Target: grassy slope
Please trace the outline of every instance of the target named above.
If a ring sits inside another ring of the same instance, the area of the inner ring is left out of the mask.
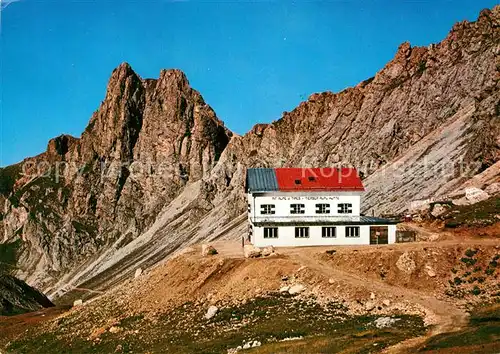
[[[276,295],[271,297],[259,298],[240,306],[224,308],[213,318],[209,320],[204,319],[206,308],[187,303],[153,321],[144,318],[140,315],[125,318],[114,324],[121,329],[119,333],[112,333],[103,329],[97,341],[91,332],[75,330],[82,327],[75,315],[60,319],[56,330],[41,334],[34,328],[28,334],[10,344],[8,350],[18,353],[54,353],[101,353],[114,352],[117,348],[122,352],[183,353],[226,353],[228,349],[241,346],[243,341],[256,340],[263,342],[263,347],[254,350],[258,353],[274,352],[278,348],[284,349],[314,343],[313,347],[321,351],[333,352],[350,349],[357,353],[372,352],[374,348],[381,349],[399,341],[424,333],[423,321],[418,317],[404,316],[391,329],[377,329],[372,323],[376,317],[346,317],[342,315],[344,310],[341,305],[333,303],[324,308],[311,301],[298,300],[284,296]],[[284,338],[304,336],[303,341],[281,342]]]
[[[492,225],[500,221],[497,217],[500,213],[500,197],[493,197],[483,201],[472,205],[452,206],[442,217],[447,228],[455,228],[465,226],[477,226],[479,227]]]
[[[417,352],[460,353],[496,353],[500,352],[500,304],[479,308],[471,313],[471,315],[468,327],[458,332],[452,333],[446,333],[430,338],[422,347],[418,348]]]

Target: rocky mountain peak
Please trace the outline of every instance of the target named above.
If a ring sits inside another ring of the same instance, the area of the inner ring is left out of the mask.
[[[65,160],[68,154],[78,142],[80,140],[70,135],[64,134],[50,140],[48,144],[46,153],[49,160],[52,161],[61,160],[59,159]]]
[[[44,268],[59,271],[93,254],[102,247],[119,239],[122,244],[127,244],[153,223],[162,207],[174,199],[187,183],[198,181],[208,174],[218,161],[232,134],[217,117],[211,107],[205,103],[200,93],[191,88],[186,75],[178,69],[162,70],[157,79],[143,79],[125,62],[111,72],[104,99],[92,116],[80,139],[65,135],[50,140],[45,153],[29,161],[29,176],[22,177],[17,175],[9,180],[7,191],[15,190],[15,195],[9,195],[2,220],[3,239],[9,240],[18,235],[33,246],[25,269]],[[49,177],[32,178],[31,173],[39,172],[37,162],[44,162],[43,172],[53,171]],[[62,161],[67,164],[59,168],[57,163]],[[52,166],[45,166],[48,161]]]
[[[141,79],[134,71],[131,66],[127,63],[122,63],[112,71],[112,73],[108,82],[107,90],[106,99],[118,98],[123,96],[127,87],[134,86],[138,85],[141,81]]]
[[[398,48],[397,52],[395,56],[395,60],[398,61],[404,61],[410,56],[412,47],[411,46],[410,42],[403,42]]]
[[[158,81],[173,84],[177,84],[179,88],[187,88],[189,87],[189,83],[188,79],[186,75],[182,70],[176,69],[162,69],[159,76]]]

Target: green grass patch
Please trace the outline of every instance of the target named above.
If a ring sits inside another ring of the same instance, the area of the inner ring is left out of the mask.
[[[475,255],[477,254],[478,250],[474,249],[468,249],[465,251],[465,255],[470,258],[471,258]]]
[[[480,295],[482,292],[480,288],[476,285],[471,291],[472,294],[478,296],[476,295]]]
[[[421,60],[418,64],[418,67],[416,73],[417,76],[421,76],[425,71],[427,68],[426,64],[427,64],[425,60]]]
[[[477,260],[473,258],[462,257],[464,258],[461,258],[461,262],[465,263],[468,266],[472,266],[476,264],[477,262]]]

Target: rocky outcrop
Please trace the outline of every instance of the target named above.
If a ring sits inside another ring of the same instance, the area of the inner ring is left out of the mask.
[[[0,316],[14,315],[29,312],[40,310],[40,309],[54,306],[45,296],[37,290],[29,286],[24,282],[12,276],[4,274],[0,274]]]
[[[245,136],[236,136],[227,130],[198,92],[191,88],[184,74],[177,70],[163,70],[158,79],[142,79],[126,64],[120,65],[111,75],[105,97],[80,139],[64,136],[51,140],[46,153],[0,171],[0,200],[3,204],[2,225],[4,243],[20,237],[23,242],[18,276],[52,291],[54,297],[67,290],[67,285],[88,282],[100,286],[140,267],[145,269],[182,246],[193,242],[241,236],[245,231],[245,203],[243,189],[246,167],[313,166],[354,165],[361,171],[367,191],[363,201],[364,212],[377,214],[403,211],[409,201],[452,192],[465,185],[472,176],[489,171],[500,158],[499,62],[500,7],[482,11],[476,23],[460,22],[441,43],[425,47],[413,47],[408,43],[402,44],[391,61],[372,78],[338,93],[317,93],[273,123],[257,125]]]

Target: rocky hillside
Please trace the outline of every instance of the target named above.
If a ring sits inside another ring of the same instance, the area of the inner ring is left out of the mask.
[[[479,304],[494,303],[500,294],[500,275],[498,241],[487,239],[469,238],[459,245],[444,241],[394,245],[390,247],[312,247],[299,249],[282,249],[266,257],[245,259],[238,241],[213,243],[219,254],[202,256],[201,246],[189,247],[181,254],[135,278],[131,278],[99,297],[75,307],[56,318],[36,324],[29,322],[0,335],[0,351],[4,346],[7,353],[130,353],[244,353],[252,346],[251,353],[411,353],[440,349],[447,353],[498,353],[500,348],[498,309],[479,318],[475,313]],[[12,327],[13,321],[0,319],[0,327]],[[472,312],[470,323],[467,312]],[[463,332],[446,334],[458,330]]]
[[[17,275],[57,296],[80,284],[97,287],[117,281],[138,267],[152,265],[184,245],[203,239],[240,237],[245,231],[243,186],[246,167],[262,166],[315,166],[354,165],[362,172],[368,192],[364,200],[365,213],[398,212],[404,210],[409,201],[456,191],[477,173],[485,172],[500,159],[500,95],[499,91],[500,11],[498,7],[482,11],[477,21],[457,23],[442,42],[425,48],[403,43],[392,60],[372,78],[339,93],[326,92],[311,95],[309,99],[271,124],[259,124],[244,136],[236,136],[227,129],[199,94],[190,87],[184,74],[177,70],[163,70],[158,79],[141,79],[126,63],[119,66],[111,75],[105,98],[80,138],[62,136],[50,141],[46,153],[0,171],[0,201],[4,206],[1,214],[3,243],[21,239]]]
[[[35,311],[44,308],[51,307],[54,305],[44,295],[37,290],[29,286],[24,282],[12,276],[5,274],[0,274],[0,316],[6,316]]]

